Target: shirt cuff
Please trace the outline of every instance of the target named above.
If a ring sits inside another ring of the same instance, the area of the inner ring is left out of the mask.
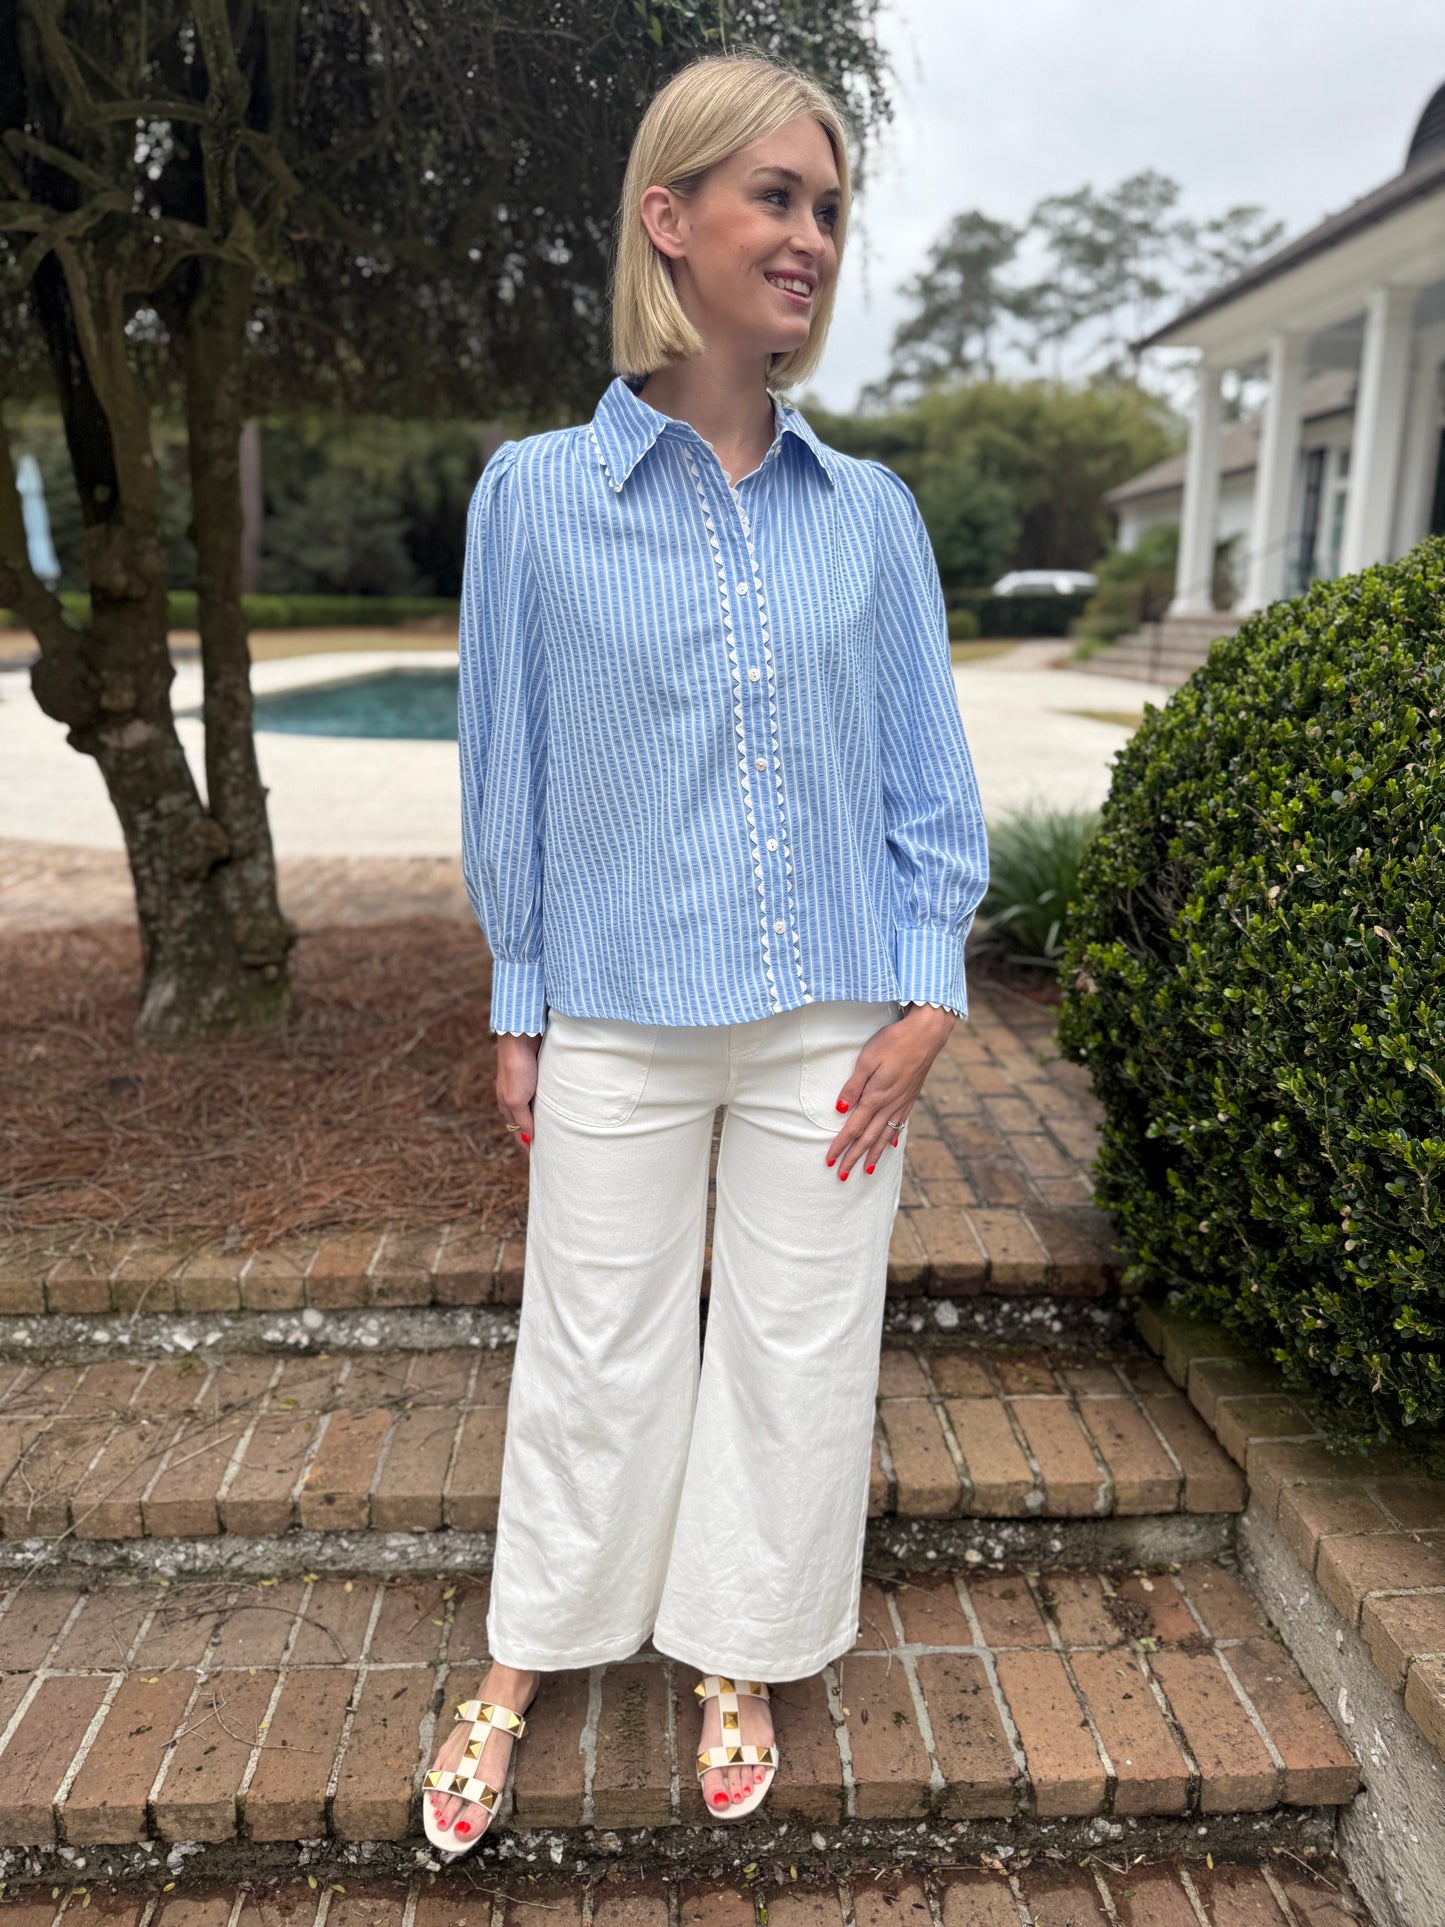
[[[494,957],[491,1002],[491,1028],[498,1032],[541,1034],[546,1030],[546,1006],[544,988],[544,966],[542,961],[506,960]]]
[[[925,1003],[939,1006],[964,1019],[967,1013],[964,955],[967,931],[960,932],[937,925],[898,927],[894,935],[894,960],[901,1004]]]

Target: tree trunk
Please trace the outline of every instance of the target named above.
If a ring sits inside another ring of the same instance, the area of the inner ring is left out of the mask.
[[[228,854],[218,873],[242,967],[270,989],[283,1014],[290,998],[285,960],[297,933],[280,911],[272,842],[255,748],[248,637],[240,595],[245,520],[239,460],[244,417],[243,361],[253,279],[250,269],[212,259],[193,262],[194,290],[186,325],[186,396],[194,539],[198,561],[198,619],[203,670],[206,774],[209,810],[227,840]]]
[[[159,472],[151,442],[148,407],[128,361],[125,300],[100,263],[80,264],[57,251],[40,264],[34,281],[37,312],[51,355],[69,448],[85,518],[84,567],[93,602],[90,628],[76,631],[30,573],[23,546],[13,539],[18,503],[8,456],[0,477],[0,593],[25,612],[41,646],[31,685],[42,710],[68,726],[70,745],[96,759],[120,823],[132,873],[142,948],[142,983],[137,1035],[156,1044],[283,1025],[289,998],[282,948],[257,959],[233,917],[228,835],[202,802],[177,734],[173,715]]]

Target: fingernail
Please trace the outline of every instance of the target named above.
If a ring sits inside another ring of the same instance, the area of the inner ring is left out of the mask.
[[[715,1806],[722,1806],[728,1804],[728,1795],[724,1791],[719,1791],[713,1796]]]
[[[891,1141],[893,1146],[896,1147],[899,1141],[896,1134]]]
[[[849,1108],[848,1104],[840,1099],[836,1101],[836,1110],[841,1113],[846,1113]]]
[[[846,1181],[849,1175],[849,1171],[845,1169],[840,1172],[840,1181]]]
[[[872,1174],[875,1169],[875,1164],[869,1164],[865,1166],[865,1174]]]
[[[529,1144],[531,1141],[530,1135],[526,1133],[520,1133],[521,1141],[525,1144]]]
[[[836,1161],[836,1156],[829,1156],[826,1161],[828,1167],[831,1168]]]

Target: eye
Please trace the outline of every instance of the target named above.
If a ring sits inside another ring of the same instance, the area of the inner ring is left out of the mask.
[[[819,210],[819,221],[830,230],[837,226],[839,211],[839,204],[835,202],[826,205]],[[780,196],[780,205],[787,205],[790,194],[790,189],[782,185],[776,185],[762,190],[762,198],[767,199],[773,196]]]

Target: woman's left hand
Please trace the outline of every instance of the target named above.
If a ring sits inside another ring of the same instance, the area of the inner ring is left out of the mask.
[[[958,1021],[953,1013],[936,1006],[923,1004],[907,1006],[899,1018],[878,1029],[862,1048],[853,1072],[838,1093],[837,1106],[847,1116],[826,1152],[827,1163],[837,1169],[839,1179],[846,1179],[853,1166],[861,1161],[866,1175],[871,1173],[883,1151],[908,1116],[934,1060]]]

